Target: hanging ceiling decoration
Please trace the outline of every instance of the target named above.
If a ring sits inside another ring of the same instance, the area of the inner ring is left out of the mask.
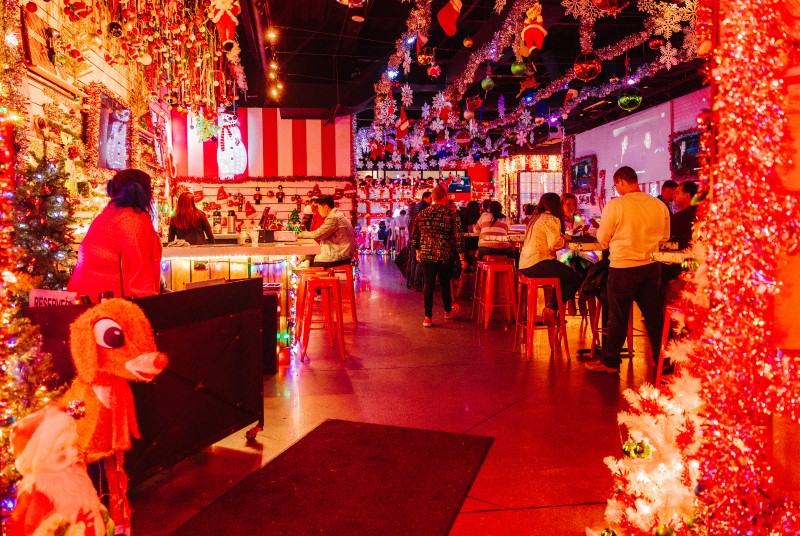
[[[617,103],[620,108],[627,111],[631,111],[639,107],[642,102],[642,96],[640,90],[634,87],[626,87],[621,90],[618,96]]]

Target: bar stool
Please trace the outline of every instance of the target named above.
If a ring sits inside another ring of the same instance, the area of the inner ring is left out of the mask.
[[[355,293],[355,284],[352,264],[348,264],[329,268],[328,272],[333,276],[337,276],[342,273],[345,277],[345,281],[340,279],[341,283],[347,287],[342,294],[347,297],[347,300],[350,304],[351,320],[355,326],[357,323],[357,317]]]
[[[395,250],[398,254],[404,247],[406,247],[408,242],[407,239],[406,227],[398,227],[395,229],[397,232],[397,236],[394,237],[395,241]]]
[[[668,345],[668,338],[671,331],[671,323],[673,316],[681,316],[685,314],[682,308],[677,306],[667,306],[665,309],[663,330],[662,331],[661,345],[655,373],[655,385],[657,386],[661,384],[663,377],[663,370],[665,358],[665,352]]]
[[[326,329],[330,345],[334,347],[334,339],[338,338],[339,344],[339,352],[342,360],[346,360],[345,353],[343,327],[343,315],[341,303],[341,291],[338,277],[328,276],[310,278],[307,282],[304,302],[305,306],[303,310],[301,327],[303,351],[301,355],[301,361],[307,354],[307,348],[311,330],[320,329]],[[322,317],[322,326],[315,327],[313,323],[321,323],[313,318],[313,312],[317,291],[321,297]]]
[[[476,269],[474,273],[473,301],[471,315],[472,319],[475,315],[476,305],[478,310],[478,322],[482,317],[482,306],[485,283],[486,268],[490,262],[496,262],[509,263],[513,265],[513,259],[504,256],[488,255],[476,263]]]
[[[555,341],[558,346],[563,342],[563,348],[569,362],[571,358],[568,345],[566,329],[566,308],[563,303],[560,282],[559,278],[531,278],[520,274],[519,279],[519,293],[514,340],[512,351],[516,351],[518,338],[518,333],[520,329],[524,330],[526,345],[525,357],[529,360],[533,358],[533,341],[535,329],[547,329],[552,350]],[[556,330],[554,341],[551,332],[551,326],[536,326],[535,320],[538,309],[538,288],[552,289],[560,306],[558,310],[559,324]],[[526,298],[526,321],[522,322],[522,299]],[[524,285],[526,289],[524,293],[522,289]]]
[[[605,305],[601,299],[596,299],[597,303],[596,310],[592,325],[592,342],[589,354],[590,359],[594,357],[596,352],[601,346],[601,339],[602,335],[607,335],[607,328],[599,325]],[[634,334],[633,325],[633,307],[631,307],[628,326],[627,335],[628,352],[627,357],[632,358],[634,353],[633,348],[633,338]]]
[[[484,329],[488,329],[490,318],[495,307],[508,308],[508,322],[514,321],[516,313],[516,306],[514,282],[515,277],[513,259],[510,263],[500,260],[489,260],[484,263],[483,272],[483,289],[479,296],[479,312],[478,321],[481,321],[481,310],[483,314]],[[496,289],[498,296],[494,296]]]
[[[320,267],[306,267],[304,268],[295,268],[293,271],[297,279],[297,286],[295,296],[295,311],[293,341],[295,343],[299,341],[302,327],[303,313],[305,305],[306,289],[307,283],[310,278],[326,276],[324,268]]]

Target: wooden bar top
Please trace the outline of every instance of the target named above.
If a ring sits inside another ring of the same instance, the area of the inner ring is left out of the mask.
[[[279,256],[298,255],[317,255],[320,251],[320,246],[313,240],[301,240],[294,242],[277,242],[265,244],[260,244],[257,248],[250,245],[228,245],[224,244],[180,247],[164,247],[162,251],[162,259],[199,259],[245,257]]]

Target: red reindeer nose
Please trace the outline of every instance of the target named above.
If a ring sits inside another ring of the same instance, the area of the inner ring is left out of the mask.
[[[158,353],[154,360],[153,365],[157,368],[163,370],[168,364],[168,359],[165,353]]]

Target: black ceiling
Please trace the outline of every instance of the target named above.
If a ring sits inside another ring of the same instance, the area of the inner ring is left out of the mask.
[[[241,104],[252,107],[280,106],[284,116],[329,118],[335,115],[356,114],[360,127],[371,123],[375,96],[373,86],[387,69],[388,58],[396,51],[396,40],[404,33],[412,2],[397,0],[367,0],[360,8],[349,8],[334,0],[244,0],[239,36],[249,89]],[[449,0],[432,0],[433,17],[427,46],[435,48],[436,61],[443,69],[438,79],[430,79],[425,68],[414,63],[407,77],[401,75],[400,82],[409,84],[414,92],[414,105],[407,110],[411,119],[418,117],[420,107],[461,73],[470,53],[489,40],[502,23],[513,0],[508,0],[502,15],[493,13],[495,0],[464,0],[455,36],[447,37],[436,20],[436,13]],[[571,68],[580,50],[578,20],[566,15],[560,0],[542,0],[544,24],[548,31],[542,50],[531,54],[541,89]],[[642,108],[657,105],[700,88],[704,83],[701,59],[658,72],[654,77],[637,84],[643,95]],[[503,94],[507,111],[516,105],[521,77],[510,75],[513,54],[508,49],[500,61],[491,65],[496,87],[487,94],[479,88],[484,66],[465,96],[480,95],[484,100],[482,118],[495,119],[498,97]],[[568,133],[576,133],[616,119],[628,113],[618,107],[614,94],[604,98],[588,98],[561,123]],[[595,48],[607,46],[642,29],[645,15],[637,10],[635,1],[614,17],[603,17],[595,23]],[[580,90],[584,84],[597,85],[607,83],[611,77],[624,77],[626,70],[624,56],[604,62],[601,75],[587,83],[572,81],[569,87]],[[273,53],[279,65],[278,75],[284,86],[280,100],[271,99],[268,92],[267,63]],[[659,56],[645,44],[629,49],[627,56],[630,73]],[[546,101],[553,110],[563,105],[566,91],[560,91]],[[278,36],[274,46],[263,36],[268,25],[277,28]],[[474,42],[472,49],[464,48],[464,37],[471,37]],[[674,47],[680,48],[682,33],[672,37]],[[353,21],[352,15],[362,15],[364,22]]]

